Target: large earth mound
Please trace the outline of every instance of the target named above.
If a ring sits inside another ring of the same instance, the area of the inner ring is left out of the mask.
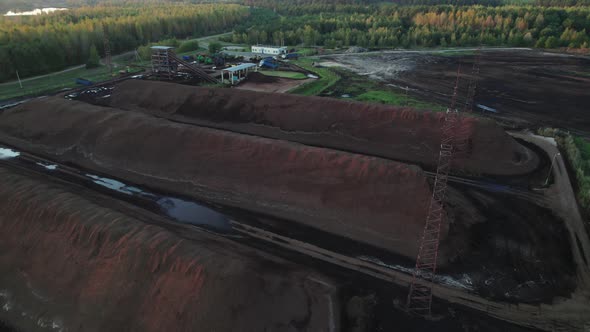
[[[114,204],[112,200],[74,187],[31,176],[24,176],[8,169],[0,167],[0,290],[0,318],[25,331],[294,331],[330,331],[339,327],[338,298],[330,281],[312,271],[269,255],[202,232],[179,232],[148,224],[131,214],[133,210]]]
[[[68,162],[138,184],[207,201],[257,212],[292,221],[375,246],[412,258],[416,255],[431,191],[423,172],[417,167],[389,160],[329,149],[307,146],[292,142],[258,137],[168,121],[142,112],[128,112],[55,97],[41,99],[18,106],[0,115],[0,139],[23,150],[42,155],[63,162]]]
[[[436,166],[441,138],[442,113],[420,112],[407,108],[343,101],[327,98],[256,92],[233,89],[205,88],[158,82],[129,80],[116,85],[110,99],[110,106],[128,110],[140,110],[178,121],[202,125],[244,133],[298,142],[306,144],[356,152],[419,165],[432,170]],[[524,174],[533,171],[539,164],[538,156],[514,140],[492,121],[480,118],[464,117],[456,130],[458,144],[461,152],[457,154],[454,163],[455,171],[464,171],[475,174],[506,175]]]

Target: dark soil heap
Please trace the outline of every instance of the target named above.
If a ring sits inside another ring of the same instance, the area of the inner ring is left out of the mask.
[[[0,318],[25,331],[61,330],[66,331],[264,331],[328,331],[331,323],[338,325],[338,300],[330,281],[314,272],[272,256],[202,232],[190,232],[191,239],[183,238],[187,230],[168,230],[135,218],[129,209],[113,209],[113,200],[100,196],[92,196],[78,187],[74,193],[70,187],[35,177],[27,177],[0,167],[0,279],[0,306]]]
[[[19,106],[0,115],[0,139],[23,150],[46,156],[57,161],[73,163],[84,168],[111,175],[134,183],[223,205],[241,208],[309,226],[391,251],[412,258],[416,255],[431,191],[423,172],[417,167],[383,159],[329,149],[313,147],[287,141],[270,139],[173,122],[140,112],[123,111],[55,97],[36,100]]]
[[[128,110],[140,110],[178,121],[213,127],[243,133],[286,140],[380,157],[419,165],[426,169],[434,170],[438,157],[441,135],[442,113],[418,112],[413,109],[343,101],[327,98],[256,92],[233,89],[202,88],[158,82],[131,80],[116,85],[110,101],[111,106]],[[455,159],[455,170],[478,174],[501,175],[514,175],[525,174],[535,170],[539,163],[537,155],[514,140],[492,121],[484,119],[468,117],[463,119],[456,131],[460,150]]]

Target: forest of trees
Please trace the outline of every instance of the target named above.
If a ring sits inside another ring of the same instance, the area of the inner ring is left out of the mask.
[[[235,43],[262,44],[266,43],[291,45],[324,46],[331,48],[355,45],[373,48],[401,47],[406,48],[418,47],[477,46],[481,45],[494,46],[523,46],[545,48],[567,47],[574,48],[588,48],[590,41],[590,7],[580,6],[563,8],[559,7],[505,5],[506,6],[455,6],[447,5],[425,6],[402,6],[389,4],[367,5],[336,5],[324,4],[288,5],[282,0],[280,6],[273,5],[266,0],[261,0],[271,8],[270,12],[279,15],[273,20],[265,19],[258,22],[250,29],[237,29],[230,40]]]
[[[61,8],[74,8],[86,6],[106,5],[113,6],[127,6],[131,4],[136,4],[149,5],[157,3],[174,4],[216,3],[221,3],[228,2],[236,3],[236,1],[226,0],[0,0],[0,13],[4,13],[10,10],[15,12],[32,10],[38,8],[56,7]]]
[[[89,61],[90,52],[94,47],[100,56],[104,55],[102,23],[108,24],[112,53],[116,54],[135,49],[140,46],[170,38],[183,39],[234,30],[233,35],[226,41],[242,44],[274,44],[320,46],[332,48],[356,45],[371,48],[399,48],[463,46],[522,46],[544,48],[588,48],[590,41],[590,0],[452,0],[422,0],[401,0],[385,3],[374,0],[234,0],[248,6],[226,3],[233,0],[99,0],[50,0],[56,3],[64,2],[71,6],[69,10],[37,16],[0,17],[0,82],[16,78],[17,69],[21,77],[25,77],[60,70],[68,66],[90,63],[91,67],[96,61]],[[35,5],[39,0],[23,0],[27,5]],[[208,1],[218,1],[214,4],[202,4]]]
[[[23,77],[45,73],[62,69],[68,66],[87,63],[92,47],[96,48],[101,56],[104,55],[103,33],[102,22],[107,23],[112,53],[116,54],[134,49],[151,41],[156,41],[170,37],[181,38],[206,35],[228,31],[248,17],[249,11],[247,7],[235,4],[155,4],[102,5],[90,7],[81,7],[55,13],[50,15],[7,17],[0,18],[0,82],[16,78],[16,70]]]
[[[365,5],[388,4],[408,6],[417,5],[437,6],[442,5],[467,6],[475,5],[486,6],[518,5],[522,6],[526,5],[539,6],[567,7],[576,6],[590,6],[590,0],[395,0],[386,2],[381,0],[241,0],[241,3],[251,6],[270,8],[279,12],[282,8],[291,6],[326,5]]]

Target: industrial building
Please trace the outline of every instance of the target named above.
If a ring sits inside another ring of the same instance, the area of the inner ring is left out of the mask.
[[[253,71],[257,71],[257,67],[256,64],[250,63],[246,63],[231,67],[222,69],[221,74],[221,82],[225,84],[225,72],[228,76],[229,83],[233,85],[238,83],[247,76],[249,72]]]
[[[261,45],[251,46],[252,53],[256,53],[274,55],[286,54],[287,52],[287,47],[266,46]]]

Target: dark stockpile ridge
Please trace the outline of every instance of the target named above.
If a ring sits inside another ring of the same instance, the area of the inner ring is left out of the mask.
[[[131,80],[116,85],[110,100],[110,106],[128,110],[140,110],[178,121],[245,133],[366,154],[421,165],[428,169],[435,169],[440,142],[440,128],[443,113],[417,112],[408,108],[398,108],[389,106],[342,101],[326,98],[255,92],[232,89],[222,89],[181,86],[167,83]],[[457,137],[461,140],[463,153],[458,155],[455,161],[456,169],[476,174],[507,175],[524,174],[535,170],[539,163],[537,155],[514,140],[492,121],[478,118],[464,118],[457,130]]]
[[[417,240],[422,230],[431,188],[420,168],[383,159],[328,149],[312,147],[286,141],[274,140],[167,121],[147,114],[100,107],[60,98],[47,98],[27,103],[3,113],[0,117],[0,136],[3,141],[26,151],[45,156],[63,163],[69,162],[139,184],[215,203],[267,214],[306,225],[388,250],[409,257],[415,257],[417,250]]]
[[[26,331],[47,330],[43,327],[68,331],[243,331],[245,326],[252,331],[326,331],[339,324],[337,299],[329,281],[309,270],[229,241],[198,232],[191,232],[190,241],[160,226],[147,224],[131,215],[133,209],[113,210],[113,202],[103,197],[73,192],[71,187],[33,177],[24,176],[0,167],[3,184],[0,188],[0,295],[0,318]]]

